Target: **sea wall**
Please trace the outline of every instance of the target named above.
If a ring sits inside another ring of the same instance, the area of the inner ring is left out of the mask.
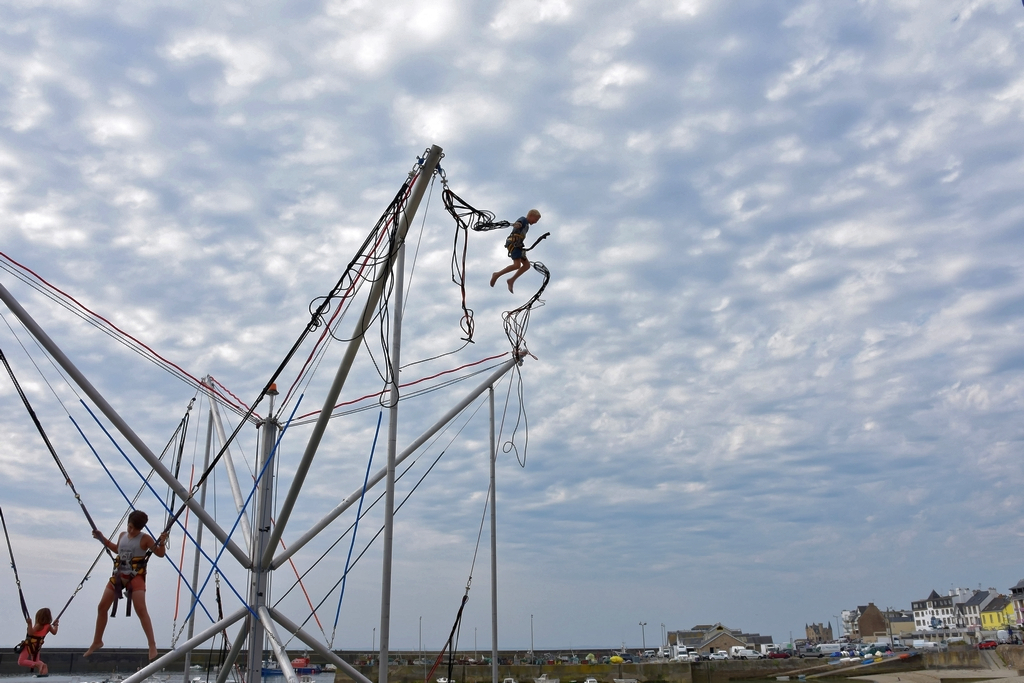
[[[1009,668],[1020,671],[1024,670],[1024,645],[999,645],[996,650],[996,653]]]
[[[612,683],[616,680],[635,680],[639,683],[726,683],[733,680],[773,678],[777,676],[803,673],[823,666],[819,659],[790,660],[721,661],[693,663],[669,663],[549,665],[499,665],[499,679],[511,678],[520,683],[530,683],[546,674],[549,679],[559,679],[560,683],[581,683],[590,676],[600,683]],[[452,668],[451,677],[456,683],[492,683],[491,666],[457,665]],[[403,666],[390,666],[388,673],[389,683],[422,683],[427,672],[423,666]],[[378,669],[374,666],[356,666],[357,670],[372,681],[378,681]],[[350,678],[340,670],[336,675],[336,683],[354,683]],[[448,677],[447,667],[440,667],[431,678]]]

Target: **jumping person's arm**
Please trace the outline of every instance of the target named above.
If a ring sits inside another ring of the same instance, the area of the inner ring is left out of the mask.
[[[117,552],[117,544],[112,542],[108,539],[98,530],[94,529],[92,533],[93,537],[100,541],[106,548],[114,552]]]
[[[54,635],[56,635],[58,631],[59,620],[55,621],[49,625],[49,632]]]
[[[158,540],[154,541],[151,536],[145,535],[141,544],[144,550],[151,550],[153,554],[159,557],[164,557],[166,552],[166,542],[169,534],[165,532],[160,535]]]

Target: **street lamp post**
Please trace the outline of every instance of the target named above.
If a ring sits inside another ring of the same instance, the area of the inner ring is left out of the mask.
[[[837,626],[839,633],[838,638],[837,636],[837,641],[841,640],[842,636],[842,622],[839,616],[835,615],[833,615],[835,619],[836,617],[837,622]]]
[[[530,652],[532,656],[534,653],[534,633],[533,614],[531,614],[530,617],[531,644]]]
[[[666,649],[667,645],[667,638],[666,625],[663,623],[661,623],[661,647]]]
[[[639,622],[642,632],[642,650],[646,650],[645,639],[645,626],[648,624],[645,622]]]

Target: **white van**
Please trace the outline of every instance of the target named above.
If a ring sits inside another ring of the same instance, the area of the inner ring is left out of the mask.
[[[843,651],[843,644],[839,643],[823,643],[815,646],[814,651],[823,655],[829,655]]]

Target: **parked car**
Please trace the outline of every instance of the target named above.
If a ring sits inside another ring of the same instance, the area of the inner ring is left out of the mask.
[[[769,659],[787,659],[791,657],[791,655],[784,651],[772,651],[767,654]]]
[[[978,646],[977,646],[979,650],[990,649],[996,649],[998,642],[990,639],[979,642]]]
[[[708,660],[729,660],[728,654],[724,651],[716,651],[708,655]]]

